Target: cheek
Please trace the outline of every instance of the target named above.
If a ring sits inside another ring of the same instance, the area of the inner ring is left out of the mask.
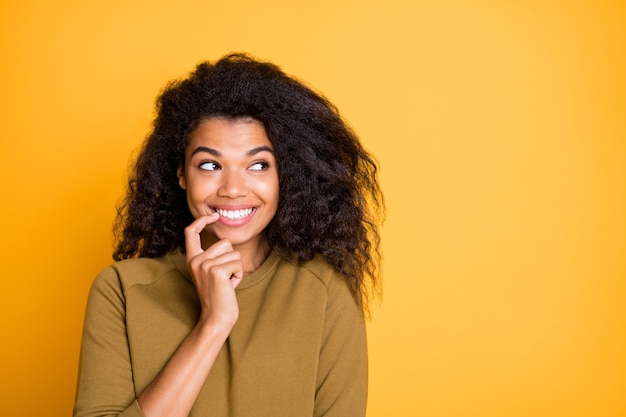
[[[263,193],[265,199],[266,204],[271,205],[277,206],[278,202],[279,192],[279,187],[278,178],[271,180],[264,184]]]
[[[187,187],[186,193],[187,205],[190,211],[194,218],[197,218],[200,214],[199,209],[198,211],[199,203],[199,202],[193,192],[188,188]]]
[[[189,209],[192,214],[195,218],[208,213],[206,202],[207,198],[215,193],[215,187],[210,182],[204,181],[194,181],[192,180],[187,182],[186,196]]]
[[[188,199],[193,200],[203,200],[208,196],[216,192],[217,186],[213,181],[190,179],[187,184],[187,191]]]

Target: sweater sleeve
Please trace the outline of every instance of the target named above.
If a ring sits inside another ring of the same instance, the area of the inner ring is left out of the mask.
[[[362,310],[356,301],[345,279],[341,276],[335,276],[330,282],[328,288],[328,298],[323,337],[318,370],[314,417],[364,417],[366,412],[368,375],[367,350],[365,326]]]
[[[103,417],[107,416],[132,417],[144,417],[136,401],[133,381],[126,326],[124,293],[118,274],[113,267],[109,267],[99,274],[92,286],[88,297],[83,330],[76,395],[74,409],[74,417]]]

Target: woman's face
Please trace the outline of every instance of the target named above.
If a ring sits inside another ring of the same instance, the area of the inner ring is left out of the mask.
[[[250,118],[231,120],[212,118],[203,121],[190,133],[188,146],[185,151],[185,166],[179,169],[179,182],[181,187],[186,190],[189,208],[194,218],[218,212],[220,216],[218,221],[208,226],[206,231],[217,239],[227,239],[236,247],[254,250],[265,242],[264,230],[277,212],[279,193],[278,172],[273,147],[261,122]]]

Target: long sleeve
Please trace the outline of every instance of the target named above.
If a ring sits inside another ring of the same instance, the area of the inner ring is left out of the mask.
[[[318,370],[318,381],[315,402],[314,417],[360,417],[365,416],[367,399],[368,370],[365,325],[362,311],[355,301],[346,281],[343,277],[337,277],[330,281],[328,288],[328,298]]]
[[[190,413],[190,417],[261,417],[364,417],[367,398],[367,348],[363,315],[345,279],[320,257],[304,264],[293,264],[273,254],[259,269],[246,277],[236,290],[240,309],[239,319],[218,357]],[[85,318],[74,417],[143,417],[135,398],[151,383],[196,323],[199,311],[197,295],[181,253],[155,259],[140,258],[122,261],[103,271],[95,280],[89,296]]]
[[[74,413],[74,417],[103,417],[108,416],[131,417],[144,417],[135,399],[135,395],[126,326],[125,299],[118,275],[114,268],[106,268],[95,280],[89,294],[84,323]]]

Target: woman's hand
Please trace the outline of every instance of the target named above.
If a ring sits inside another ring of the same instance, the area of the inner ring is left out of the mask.
[[[243,274],[243,265],[240,252],[234,250],[230,241],[224,239],[215,243],[205,250],[202,249],[200,235],[207,225],[214,223],[219,219],[219,214],[214,214],[200,217],[190,224],[185,230],[186,254],[186,260],[197,289],[201,306],[201,312],[199,326],[225,326],[230,331],[238,318],[239,310],[234,290],[242,280]]]
[[[218,220],[220,215],[215,214],[198,218],[185,229],[186,259],[198,292],[202,310],[198,323],[182,343],[159,374],[137,399],[139,406],[146,417],[183,417],[188,415],[224,343],[238,318],[239,311],[235,291],[243,276],[243,265],[240,253],[235,251],[228,240],[220,240],[205,250],[202,249],[200,234],[206,226]]]

